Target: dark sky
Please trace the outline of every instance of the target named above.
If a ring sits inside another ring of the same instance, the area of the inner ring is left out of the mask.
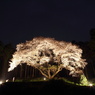
[[[10,1],[11,0],[5,0],[6,2],[3,1],[2,3],[0,0],[0,40],[5,43],[11,43],[15,45],[19,43],[24,42],[27,40],[31,40],[33,37],[42,36],[48,37],[52,37],[58,40],[73,41],[71,40],[82,41],[88,41],[89,39],[89,31],[93,28],[95,28],[95,0],[29,0],[28,2],[28,0],[21,2],[20,1],[18,2],[14,0]]]

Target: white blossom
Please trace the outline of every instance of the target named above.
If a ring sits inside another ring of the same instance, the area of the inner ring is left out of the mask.
[[[48,72],[50,71],[51,72],[55,75],[56,71],[57,73],[64,68],[70,71],[70,74],[74,75],[76,74],[83,69],[86,65],[87,64],[84,59],[80,58],[82,57],[82,49],[81,49],[76,45],[71,44],[73,43],[62,41],[58,41],[51,38],[37,37],[30,41],[26,41],[25,43],[18,44],[16,50],[17,51],[13,54],[13,58],[11,59],[10,66],[8,70],[9,71],[13,70],[18,65],[22,63],[26,63],[28,65],[33,66],[41,71],[44,75]],[[52,68],[49,67],[51,66]],[[47,67],[48,69],[46,69]],[[45,70],[49,70],[47,71]],[[50,76],[49,74],[48,76]],[[43,68],[45,69],[42,69]],[[44,73],[45,71],[45,74]]]

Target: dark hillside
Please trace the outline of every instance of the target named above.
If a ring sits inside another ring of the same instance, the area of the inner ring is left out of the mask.
[[[78,95],[76,94],[81,95],[94,95],[95,93],[95,88],[93,87],[85,87],[79,86],[68,84],[60,80],[50,80],[52,81],[44,82],[10,82],[2,84],[0,87],[0,95],[2,94],[3,95],[3,94],[6,95],[12,94],[15,95],[13,94],[20,95],[24,94],[31,95]]]

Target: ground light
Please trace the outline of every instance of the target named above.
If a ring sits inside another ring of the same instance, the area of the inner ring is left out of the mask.
[[[8,79],[4,82],[8,82],[10,80]]]
[[[0,85],[4,84],[3,83],[3,81],[0,81]]]
[[[46,80],[45,76],[43,79],[44,80]]]
[[[94,85],[91,83],[89,83],[89,86],[92,87]]]

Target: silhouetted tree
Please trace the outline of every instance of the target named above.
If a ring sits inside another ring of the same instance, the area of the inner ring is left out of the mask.
[[[0,61],[1,71],[0,69],[1,74],[0,77],[5,79],[7,75],[8,65],[9,61],[12,56],[13,52],[14,54],[14,49],[11,44],[4,45],[1,41],[0,44]]]
[[[91,50],[93,50],[95,53],[95,29],[91,29],[90,34],[90,38],[91,38],[88,44]]]
[[[85,58],[88,64],[87,65],[84,70],[85,70],[85,74],[89,80],[90,79],[93,78],[95,75],[95,29],[91,29],[89,33],[90,35],[90,40],[86,42],[73,42],[78,45],[79,45],[82,50],[83,50],[83,53],[82,56],[83,54],[82,58]]]

